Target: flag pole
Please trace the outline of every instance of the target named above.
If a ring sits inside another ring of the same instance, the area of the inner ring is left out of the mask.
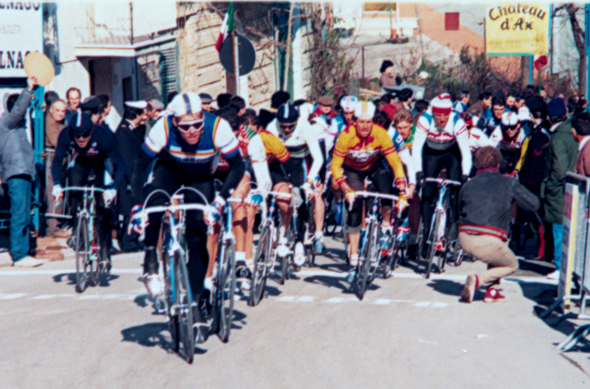
[[[235,33],[235,29],[233,29],[232,32],[232,39],[234,55],[233,54],[234,60],[234,73],[236,81],[236,95],[238,96],[240,95],[239,62],[239,47],[238,38]]]

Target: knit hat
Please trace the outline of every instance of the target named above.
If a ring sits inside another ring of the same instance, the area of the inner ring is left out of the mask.
[[[355,105],[358,101],[358,99],[354,96],[343,96],[340,101],[340,105],[342,108],[344,112],[349,112],[354,111]]]
[[[195,93],[191,92],[187,92],[176,95],[171,102],[168,107],[175,117],[179,117],[184,115],[188,115],[201,112],[201,102],[200,97]]]
[[[94,127],[94,124],[89,116],[83,113],[79,110],[72,118],[70,124],[71,133],[74,137],[79,136],[87,136],[91,132]]]
[[[285,103],[278,108],[276,117],[279,123],[296,123],[299,117],[299,113],[290,103]]]
[[[433,114],[450,114],[452,110],[452,102],[450,94],[446,93],[443,93],[434,98],[431,102],[431,105]]]
[[[371,119],[374,117],[376,109],[375,105],[372,102],[368,101],[359,101],[355,104],[354,115],[357,119]]]
[[[547,106],[547,115],[550,117],[554,117],[563,116],[567,115],[566,106],[564,100],[561,98],[553,98]]]

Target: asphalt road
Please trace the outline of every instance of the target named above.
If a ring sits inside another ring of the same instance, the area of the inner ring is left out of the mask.
[[[36,269],[25,270],[0,267],[0,388],[102,387],[123,388],[197,387],[202,388],[353,388],[376,387],[418,388],[429,387],[477,388],[590,388],[590,346],[567,353],[558,353],[553,346],[573,330],[575,322],[566,321],[554,330],[534,315],[536,306],[545,306],[551,302],[555,285],[547,282],[541,274],[550,270],[540,264],[522,261],[519,273],[501,285],[508,301],[496,304],[483,304],[481,290],[472,304],[458,303],[465,275],[484,269],[482,263],[468,263],[426,280],[412,268],[398,268],[391,279],[375,281],[361,303],[349,291],[339,250],[330,249],[330,258],[319,257],[320,268],[305,269],[282,287],[270,281],[269,295],[258,307],[249,308],[244,300],[236,303],[236,321],[228,345],[213,336],[197,352],[194,363],[189,365],[172,351],[165,318],[155,313],[139,279],[142,256],[138,254],[115,256],[111,280],[80,295],[74,292],[74,261],[53,262]]]

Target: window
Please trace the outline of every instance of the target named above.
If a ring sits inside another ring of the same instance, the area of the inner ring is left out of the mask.
[[[397,3],[391,2],[365,2],[364,5],[364,12],[384,12],[397,11],[396,6],[397,8]]]
[[[445,14],[445,31],[458,31],[459,29],[460,24],[459,17],[459,13],[457,12],[448,12],[446,13]]]

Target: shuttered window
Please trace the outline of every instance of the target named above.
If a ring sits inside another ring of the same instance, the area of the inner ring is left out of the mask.
[[[460,22],[459,13],[457,12],[449,12],[445,13],[445,31],[457,31],[459,30]]]

